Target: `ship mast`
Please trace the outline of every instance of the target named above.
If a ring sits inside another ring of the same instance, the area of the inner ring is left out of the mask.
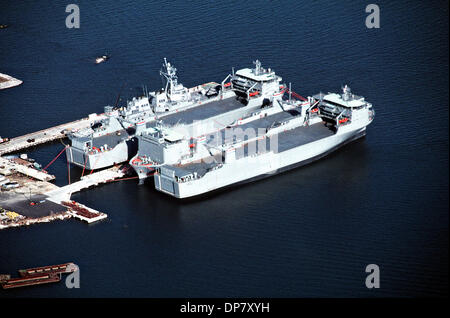
[[[164,77],[166,80],[166,84],[165,89],[166,93],[171,92],[173,88],[177,86],[178,84],[177,80],[178,80],[176,73],[177,69],[170,64],[170,63],[169,61],[168,63],[166,58],[164,58],[164,66],[163,64],[164,69],[160,71],[160,75]]]

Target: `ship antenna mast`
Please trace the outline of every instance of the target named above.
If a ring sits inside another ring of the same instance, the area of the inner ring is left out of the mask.
[[[164,58],[164,69],[160,71],[160,75],[164,77],[166,79],[166,83],[165,90],[166,92],[170,91],[171,93],[172,88],[177,85],[177,78],[178,80],[176,73],[177,69],[170,64],[170,63],[169,61],[168,63],[166,58]]]
[[[261,63],[258,59],[252,63],[255,64],[255,75],[260,75],[261,71]]]

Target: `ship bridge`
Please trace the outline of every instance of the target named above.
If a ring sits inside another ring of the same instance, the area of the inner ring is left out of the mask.
[[[252,97],[265,97],[271,100],[273,99],[273,95],[280,92],[280,87],[279,85],[282,79],[281,77],[276,75],[274,71],[270,68],[266,69],[262,68],[260,60],[254,61],[255,67],[254,69],[246,68],[238,70],[232,77],[231,81],[234,92],[239,96],[245,97],[248,101]]]
[[[353,112],[361,110],[367,108],[371,108],[371,104],[365,101],[364,97],[359,96],[351,93],[351,89],[346,85],[342,88],[343,92],[342,94],[332,93],[324,94],[320,93],[313,98],[320,101],[319,110],[320,108],[320,115],[322,119],[328,122],[337,123],[343,123],[350,122],[352,118]]]

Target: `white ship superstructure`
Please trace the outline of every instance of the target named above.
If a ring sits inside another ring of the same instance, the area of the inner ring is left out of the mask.
[[[245,68],[237,71],[232,77],[231,81],[233,89],[237,94],[246,98],[257,97],[266,98],[270,100],[274,98],[274,94],[280,94],[279,86],[282,80],[280,76],[276,75],[274,71],[270,68],[266,69],[262,67],[260,60],[254,61],[255,69]]]
[[[371,104],[365,101],[364,97],[353,95],[346,85],[342,94],[319,94],[309,98],[309,102],[300,104],[294,109],[284,109],[280,112],[274,112],[270,115],[254,120],[250,120],[238,126],[239,132],[233,127],[226,128],[220,131],[219,138],[212,142],[207,142],[207,152],[203,151],[195,160],[180,161],[176,163],[161,165],[155,168],[154,180],[156,189],[162,192],[177,198],[187,198],[273,175],[308,163],[318,159],[346,144],[365,135],[367,125],[371,123],[374,117],[374,111]]]
[[[181,83],[178,83],[178,78],[176,74],[177,69],[172,65],[164,58],[164,69],[160,71],[160,75],[165,79],[166,83],[165,87],[160,91],[151,93],[152,99],[152,105],[154,106],[155,112],[161,113],[175,110],[188,105],[192,102],[192,97],[188,88],[184,87]]]

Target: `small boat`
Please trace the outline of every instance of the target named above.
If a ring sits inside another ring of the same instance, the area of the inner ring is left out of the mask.
[[[95,59],[95,63],[98,64],[99,64],[108,60],[109,58],[109,56],[105,55],[101,55],[103,56],[100,56]]]

